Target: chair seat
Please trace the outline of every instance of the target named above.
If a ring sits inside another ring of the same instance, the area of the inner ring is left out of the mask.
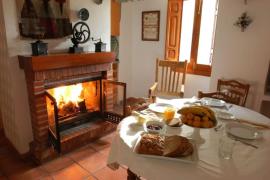
[[[148,108],[149,104],[150,104],[150,100],[145,98],[129,97],[128,99],[127,97],[126,104],[126,114],[127,116],[131,114],[133,110],[134,111],[140,111],[145,109]]]

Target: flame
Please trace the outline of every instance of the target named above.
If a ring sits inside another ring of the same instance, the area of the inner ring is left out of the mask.
[[[56,88],[54,88],[54,92],[53,95],[56,100],[57,104],[57,106],[61,108],[63,106],[71,102],[78,106],[78,102],[83,100],[82,99],[81,96],[80,98],[83,88],[81,83],[79,84],[73,85],[60,87]]]

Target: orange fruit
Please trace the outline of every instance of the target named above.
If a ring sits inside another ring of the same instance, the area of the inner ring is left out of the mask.
[[[194,120],[193,122],[193,126],[196,127],[200,127],[200,121],[198,121]]]
[[[182,115],[181,117],[181,121],[184,123],[187,123],[188,119],[187,120],[186,116]]]
[[[198,116],[194,116],[194,121],[201,121],[201,118]]]
[[[194,117],[195,116],[191,113],[187,113],[186,117],[187,117],[188,120],[192,120]]]
[[[209,121],[209,118],[207,116],[203,116],[202,120],[205,121]]]
[[[189,119],[187,122],[188,125],[192,126],[193,124],[193,120]]]
[[[202,127],[206,128],[210,128],[214,126],[214,123],[211,121],[203,121]]]

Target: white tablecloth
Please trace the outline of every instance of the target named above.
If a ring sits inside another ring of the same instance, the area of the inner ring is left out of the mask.
[[[149,180],[177,180],[181,179],[194,180],[200,179],[201,180],[221,179],[254,180],[270,180],[270,130],[263,130],[263,138],[254,142],[259,148],[258,149],[245,145],[237,141],[234,147],[232,159],[226,160],[219,157],[218,152],[218,146],[220,134],[220,131],[217,132],[213,129],[201,129],[200,133],[203,139],[205,139],[205,143],[197,146],[198,156],[199,160],[195,163],[178,162],[166,160],[155,159],[143,157],[133,152],[133,148],[137,138],[143,130],[143,127],[134,125],[136,121],[136,117],[129,116],[120,123],[114,140],[111,147],[111,151],[108,158],[108,167],[115,168],[118,164],[127,166],[132,172]],[[270,119],[254,111],[239,106],[233,105],[229,112],[233,114],[238,118],[264,123],[270,125]],[[167,128],[167,134],[176,134],[186,136],[192,133],[193,129],[185,125],[177,129]],[[165,100],[159,99],[158,102],[165,102],[173,104],[179,108],[183,106],[184,102],[191,100],[189,99],[183,99]]]

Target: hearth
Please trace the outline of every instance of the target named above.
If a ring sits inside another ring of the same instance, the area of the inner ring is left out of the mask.
[[[38,56],[19,56],[20,66],[25,70],[31,114],[34,140],[30,145],[32,154],[39,163],[51,157],[56,152],[66,152],[100,137],[116,129],[116,125],[125,115],[126,87],[125,83],[112,81],[112,71],[111,66],[116,56],[112,53],[91,53],[89,54],[73,54]]]

